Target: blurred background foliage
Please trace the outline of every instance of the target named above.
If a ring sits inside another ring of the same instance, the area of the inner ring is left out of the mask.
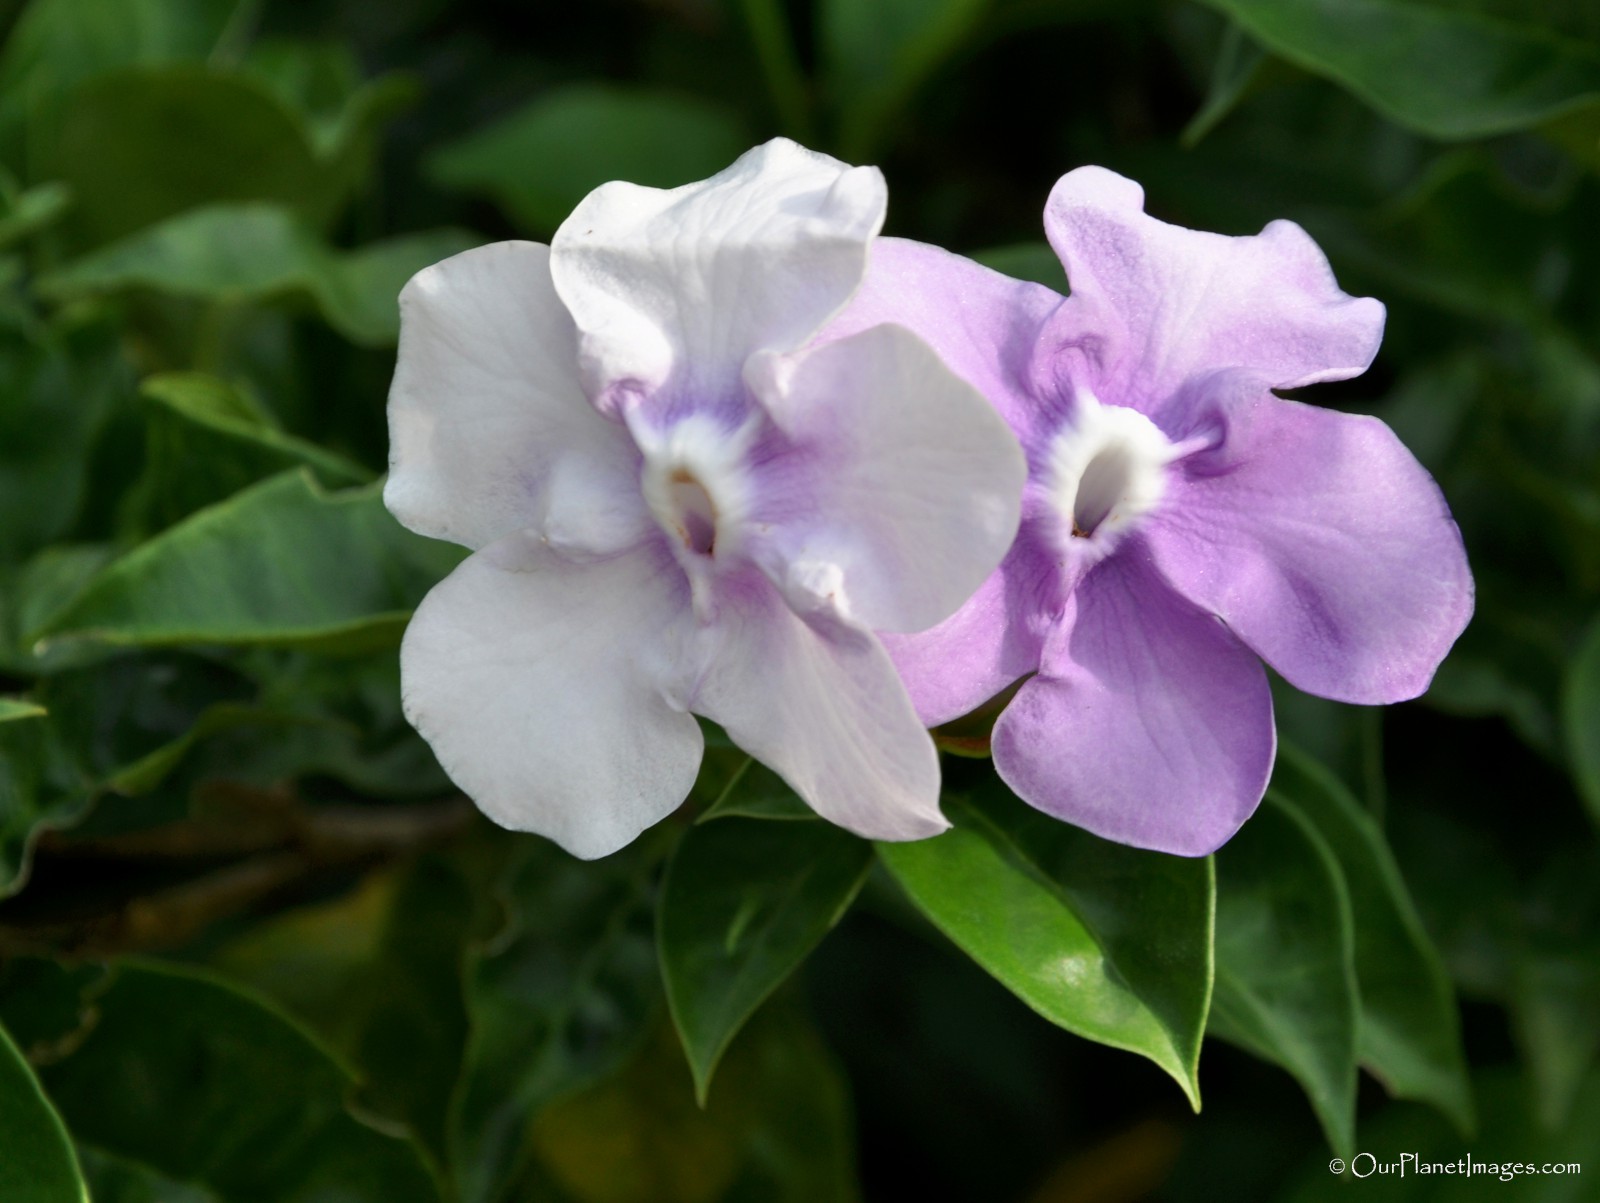
[[[1331,1153],[1584,1163],[1581,1177],[1372,1180],[1359,1189],[1391,1199],[1594,1199],[1600,1140],[1600,7],[1578,0],[597,0],[574,4],[428,0],[33,0],[0,4],[0,1083],[0,1197],[8,1203],[125,1203],[698,1203],[789,1200],[1316,1200],[1350,1186],[1327,1172]],[[979,759],[947,759],[953,834],[879,850],[803,817],[770,773],[715,745],[687,812],[608,861],[579,865],[540,840],[493,831],[454,791],[399,714],[395,647],[411,607],[461,554],[401,531],[379,502],[398,287],[419,267],[484,240],[547,237],[586,190],[612,177],[665,186],[703,177],[778,132],[888,173],[891,233],[935,241],[1064,288],[1039,226],[1049,185],[1072,166],[1099,162],[1140,179],[1158,216],[1238,235],[1288,216],[1320,240],[1346,288],[1389,304],[1386,344],[1372,372],[1310,398],[1383,416],[1438,476],[1462,524],[1479,584],[1478,615],[1423,700],[1379,712],[1277,691],[1283,754],[1263,811],[1212,861],[1186,861],[1112,847],[1020,807]]]

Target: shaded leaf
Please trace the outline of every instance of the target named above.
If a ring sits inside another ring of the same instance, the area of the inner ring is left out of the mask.
[[[311,300],[330,324],[355,343],[378,346],[394,344],[399,330],[398,294],[415,272],[474,244],[478,240],[460,231],[440,230],[388,239],[353,251],[334,250],[286,208],[273,204],[214,205],[179,215],[76,260],[40,279],[39,288],[47,296],[64,299],[143,288],[225,304],[269,301],[287,297]]]
[[[734,765],[724,785],[697,821],[702,822],[725,817],[741,817],[780,820],[818,820],[819,816],[789,787],[777,773],[729,745],[729,758]]]
[[[442,186],[489,195],[515,222],[536,234],[550,235],[588,191],[614,179],[651,187],[669,187],[696,181],[723,169],[747,148],[748,140],[739,114],[721,105],[677,94],[608,85],[582,84],[547,93],[503,119],[438,151],[428,162],[428,173]]]
[[[0,1026],[0,1197],[11,1203],[87,1203],[87,1192],[65,1127],[23,1057],[4,1028]]]
[[[465,980],[470,1037],[450,1116],[451,1159],[461,1203],[490,1203],[525,1170],[530,1125],[545,1106],[616,1071],[643,1043],[659,1010],[660,986],[652,933],[651,883],[658,843],[649,833],[626,850],[596,863],[577,862],[549,842],[528,838],[517,842],[498,888],[505,924],[484,946],[469,953]]]
[[[1538,26],[1411,0],[1205,0],[1235,19],[1254,39],[1300,67],[1336,81],[1396,122],[1429,136],[1444,139],[1471,139],[1526,129],[1600,100],[1600,54],[1584,43],[1554,34]]]
[[[95,1000],[99,1018],[76,1051],[48,1068],[42,1076],[76,1135],[89,1144],[177,1179],[202,1184],[230,1201],[272,1203],[314,1198],[432,1203],[440,1197],[414,1145],[379,1133],[353,1116],[344,1103],[353,1082],[351,1074],[299,1028],[259,998],[197,970],[124,961]]]
[[[1304,818],[1270,798],[1217,855],[1216,984],[1209,1031],[1287,1069],[1302,1085],[1333,1149],[1348,1160],[1354,1143],[1358,999],[1349,899],[1333,852]]]
[[[1069,290],[1065,269],[1052,247],[1047,242],[1038,241],[991,248],[971,253],[971,257],[977,262],[1009,276],[1047,286],[1065,295]]]
[[[1562,699],[1562,714],[1566,751],[1576,786],[1596,823],[1600,823],[1600,621],[1596,621],[1589,629],[1577,653],[1569,663]]]
[[[1087,1039],[1144,1055],[1171,1074],[1198,1108],[1197,1058],[1211,993],[1213,885],[1209,860],[1186,859],[1114,845],[1031,809],[1007,794],[978,805],[947,799],[946,810],[956,828],[932,839],[911,843],[878,845],[879,857],[925,915],[973,959],[1047,1019]]]
[[[800,825],[731,821],[692,828],[684,835],[667,869],[657,913],[657,941],[668,1003],[692,1071],[697,1095],[704,1102],[714,1070],[728,1045],[761,1003],[797,968],[847,910],[873,863],[871,845],[826,822]]]
[[[126,647],[204,644],[300,645],[347,651],[395,641],[420,597],[462,557],[459,550],[406,532],[383,508],[379,485],[337,493],[324,492],[306,472],[291,470],[194,515],[110,564],[38,633],[52,639],[90,639]]]
[[[80,1146],[79,1153],[86,1181],[94,1203],[225,1203],[217,1193],[198,1185],[179,1181],[138,1163],[91,1148]]]

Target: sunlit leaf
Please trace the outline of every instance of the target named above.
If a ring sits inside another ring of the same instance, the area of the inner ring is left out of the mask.
[[[926,841],[878,845],[880,858],[925,915],[971,957],[1044,1017],[1083,1037],[1146,1056],[1170,1074],[1198,1107],[1197,1059],[1211,993],[1213,885],[1210,862],[1141,851],[1106,842],[1023,805],[1008,794],[977,805],[946,799],[945,807],[956,828]]]

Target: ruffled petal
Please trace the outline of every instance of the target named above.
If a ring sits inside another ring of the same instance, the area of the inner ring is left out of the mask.
[[[940,773],[936,749],[916,715],[881,643],[868,631],[820,608],[803,618],[793,612],[766,579],[752,571],[720,597],[709,666],[691,703],[693,709],[723,726],[735,744],[774,770],[821,816],[866,838],[907,841],[937,834],[949,826],[939,812]]]
[[[1043,285],[1016,280],[939,247],[897,238],[878,238],[872,243],[866,276],[847,308],[827,326],[821,337],[832,342],[886,322],[905,326],[927,342],[956,374],[976,388],[995,407],[1027,447],[1052,428],[1046,400],[1031,394],[1030,368],[1041,327],[1064,298]]]
[[[759,356],[747,374],[755,394],[791,446],[761,466],[753,520],[763,532],[756,555],[785,589],[795,579],[808,588],[819,571],[839,572],[843,592],[833,602],[874,630],[922,631],[951,615],[1001,562],[1017,531],[1027,466],[1014,434],[972,386],[955,376],[917,336],[902,327],[882,324],[845,339],[789,356]]]
[[[422,534],[478,548],[519,530],[547,525],[552,538],[580,550],[604,553],[636,542],[648,522],[636,484],[638,457],[624,428],[593,410],[577,381],[576,330],[550,283],[549,248],[528,242],[501,242],[458,254],[416,274],[400,295],[402,321],[397,368],[389,398],[391,449],[385,502],[402,523]]]
[[[1187,598],[1215,614],[1292,684],[1308,692],[1346,702],[1378,705],[1418,696],[1473,613],[1473,585],[1460,534],[1438,486],[1387,426],[1375,418],[1338,413],[1262,394],[1228,408],[1219,445],[1182,463],[1148,529],[1149,546],[1162,572]]]
[[[782,138],[753,149],[712,179],[666,191],[617,181],[598,188],[577,207],[553,239],[552,269],[556,287],[580,331],[580,364],[590,396],[605,410],[655,392],[671,381],[670,397],[704,404],[736,395],[743,362],[756,350],[792,351],[810,338],[849,300],[865,270],[868,244],[881,225],[887,203],[884,179],[875,168],[853,168]]]
[[[677,642],[688,622],[686,587],[664,547],[574,564],[527,534],[515,534],[471,556],[425,598],[408,628],[400,653],[406,717],[429,742],[446,771],[488,816],[506,828],[543,834],[577,856],[591,860],[617,850],[680,805],[694,784],[704,747],[698,723],[674,700],[686,675]]]
[[[1276,749],[1271,700],[1265,674],[1255,656],[1215,620],[1181,598],[1153,571],[1136,545],[1129,545],[1096,568],[1077,588],[1066,618],[1047,650],[1042,673],[1024,684],[995,724],[992,745],[996,771],[1020,797],[1042,811],[1120,843],[1188,856],[1206,855],[1226,841],[1253,812],[1265,791]]]
[[[1290,221],[1273,221],[1257,236],[1231,237],[1166,224],[1143,213],[1143,192],[1138,184],[1100,167],[1084,167],[1064,175],[1052,192],[1045,211],[1045,231],[1067,270],[1072,296],[1053,321],[1048,337],[1051,348],[1074,347],[1092,362],[1099,400],[1153,412],[1189,378],[1227,369],[1245,369],[1270,387],[1285,388],[1360,375],[1376,355],[1384,322],[1384,307],[1375,299],[1350,297],[1340,290],[1324,255],[1305,231]]]

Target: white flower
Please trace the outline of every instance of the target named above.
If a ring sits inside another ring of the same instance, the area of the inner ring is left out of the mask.
[[[407,527],[475,550],[420,606],[401,649],[405,711],[455,781],[499,824],[548,836],[582,858],[609,854],[679,806],[693,785],[703,750],[695,713],[719,722],[738,745],[776,770],[821,815],[867,837],[910,840],[941,831],[938,758],[875,631],[920,631],[954,612],[1001,559],[1017,530],[1025,464],[1015,438],[989,405],[907,330],[886,324],[826,345],[805,346],[859,287],[887,199],[882,176],[774,140],[710,180],[667,191],[614,182],[591,193],[559,230],[551,247],[510,241],[463,253],[419,273],[403,292],[399,362],[390,399],[391,466],[385,501]]]

